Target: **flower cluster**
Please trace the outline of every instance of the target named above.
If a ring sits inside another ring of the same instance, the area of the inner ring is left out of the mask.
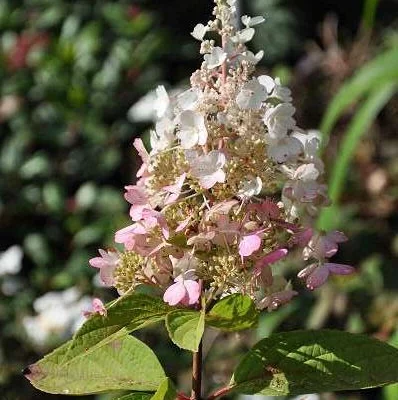
[[[213,13],[215,18],[206,25],[198,24],[191,35],[201,42],[200,52],[205,56],[202,65],[191,77],[191,88],[171,98],[162,85],[157,89],[155,107],[157,122],[150,136],[151,152],[147,151],[139,138],[134,144],[144,163],[137,174],[138,182],[126,187],[125,199],[131,204],[130,213],[132,224],[116,232],[115,242],[123,246],[123,250],[100,250],[100,256],[89,261],[92,266],[100,269],[100,276],[105,284],[116,287],[121,295],[141,284],[158,287],[169,305],[195,305],[202,294],[208,300],[231,293],[239,292],[251,296],[259,308],[271,310],[287,302],[297,293],[272,264],[286,257],[293,248],[302,248],[303,258],[311,263],[297,275],[306,280],[307,287],[313,289],[323,284],[330,274],[348,274],[354,271],[350,266],[331,263],[327,260],[336,253],[338,244],[347,238],[340,232],[323,233],[313,230],[313,222],[320,207],[328,204],[327,187],[319,181],[324,169],[317,154],[321,139],[316,131],[305,132],[296,125],[290,90],[282,86],[279,80],[265,75],[254,77],[255,67],[264,53],[253,54],[244,46],[254,35],[256,25],[265,21],[263,17],[242,17],[243,30],[237,28],[235,0],[217,0]]]

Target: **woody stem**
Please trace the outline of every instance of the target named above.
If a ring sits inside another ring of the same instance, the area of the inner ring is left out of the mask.
[[[198,351],[193,353],[192,377],[192,385],[191,400],[201,400],[202,373],[202,341],[201,339],[198,349]]]

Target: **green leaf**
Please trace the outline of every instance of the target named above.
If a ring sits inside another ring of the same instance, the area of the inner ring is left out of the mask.
[[[169,378],[166,378],[160,385],[156,392],[151,399],[152,400],[175,400],[176,398],[177,392],[173,383]]]
[[[170,312],[166,317],[166,326],[171,340],[179,347],[193,352],[197,352],[204,332],[205,321],[203,312],[201,312],[190,310],[185,310],[181,309]]]
[[[334,125],[348,106],[357,101],[363,96],[370,91],[378,88],[384,83],[398,80],[398,70],[396,66],[398,63],[398,48],[386,51],[369,62],[363,67],[345,84],[342,87],[332,101],[322,121],[320,129],[325,139],[328,137]]]
[[[393,384],[387,386],[383,388],[383,400],[394,400],[398,399],[398,384]],[[394,347],[398,348],[398,330],[397,330],[390,339],[389,342]]]
[[[211,326],[226,331],[237,331],[254,327],[258,322],[259,313],[256,309],[253,300],[248,296],[237,294],[233,294],[218,301],[206,316],[206,322]]]
[[[134,392],[114,400],[149,400],[153,397],[153,393],[138,392]]]
[[[35,364],[31,365],[26,376],[36,388],[49,393],[75,395],[98,393],[113,390],[132,390],[153,391],[161,384],[165,377],[164,371],[152,350],[139,340],[131,336],[126,336],[114,340],[101,346],[89,348],[78,356],[70,359],[64,356],[68,351],[70,343],[65,344]]]
[[[398,381],[398,350],[387,344],[366,336],[338,331],[325,330],[321,331],[295,331],[276,334],[257,343],[242,360],[236,369],[231,382],[232,389],[239,392],[249,394],[259,393],[272,396],[279,395],[299,395],[307,393],[360,389],[380,386]]]
[[[166,378],[160,385],[155,393],[134,392],[117,399],[118,400],[176,400],[177,392],[173,383],[169,378]]]
[[[88,348],[100,347],[114,339],[123,337],[135,330],[140,329],[153,323],[163,320],[167,314],[172,308],[163,302],[161,299],[138,293],[123,295],[115,301],[107,305],[107,316],[104,317],[98,314],[94,315],[88,320],[84,324],[75,335],[73,340],[70,342],[68,350],[63,356],[62,362],[78,357]]]
[[[379,0],[365,0],[364,3],[362,14],[362,25],[365,29],[370,30],[372,30],[375,22],[376,12],[377,8],[379,4]]]
[[[329,195],[332,202],[333,206],[322,210],[318,220],[318,228],[328,230],[335,228],[336,214],[336,206],[343,191],[347,173],[349,170],[349,164],[354,154],[361,137],[365,134],[373,121],[381,110],[394,94],[397,88],[397,82],[388,82],[374,89],[355,116],[349,126],[346,132],[332,170],[329,185]]]

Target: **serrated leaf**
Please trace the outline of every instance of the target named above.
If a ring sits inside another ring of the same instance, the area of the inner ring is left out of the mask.
[[[172,341],[179,347],[193,352],[197,352],[204,332],[205,320],[203,311],[201,312],[190,310],[175,310],[166,315],[166,327]]]
[[[116,399],[114,400],[149,400],[153,397],[153,393],[137,392],[135,392]]]
[[[226,331],[237,331],[254,327],[258,322],[259,313],[256,309],[253,300],[248,296],[237,294],[233,294],[218,301],[206,316],[206,323],[213,327]]]
[[[231,382],[232,388],[236,391],[248,394],[260,393],[264,395],[299,395],[307,393],[360,389],[380,386],[398,381],[398,350],[387,344],[363,335],[354,334],[338,331],[325,330],[321,331],[298,331],[276,334],[257,343],[242,360],[236,369]]]
[[[177,396],[177,392],[173,383],[169,378],[166,378],[160,385],[156,392],[151,399],[152,400],[175,400]]]
[[[98,393],[113,390],[134,390],[151,391],[156,390],[165,378],[165,374],[157,358],[150,348],[137,339],[131,336],[125,336],[99,346],[91,348],[75,357],[71,358],[63,357],[68,351],[70,343],[65,344],[35,364],[31,365],[25,375],[36,388],[49,393],[75,395]]]
[[[135,392],[129,394],[115,400],[175,400],[177,392],[173,383],[169,378],[166,378],[159,386],[155,393]]]
[[[96,346],[100,346],[115,339],[128,335],[131,332],[162,320],[172,308],[162,301],[161,299],[138,293],[133,293],[119,298],[115,301],[107,305],[107,316],[105,317],[97,314],[92,316],[78,331],[69,345],[68,351],[63,356],[63,362],[78,356],[88,348],[92,349]]]

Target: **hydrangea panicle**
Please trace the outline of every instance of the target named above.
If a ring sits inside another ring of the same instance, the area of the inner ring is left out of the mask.
[[[203,295],[206,302],[238,291],[252,297],[258,308],[272,310],[290,301],[297,293],[278,272],[278,262],[299,248],[308,265],[297,274],[311,290],[321,286],[331,274],[345,275],[354,272],[350,266],[328,262],[338,249],[338,245],[347,239],[341,232],[316,232],[313,225],[321,207],[329,204],[326,185],[322,182],[323,164],[317,154],[320,144],[320,135],[315,131],[307,132],[297,127],[291,91],[269,75],[255,76],[255,67],[265,52],[254,54],[245,47],[255,33],[255,27],[265,21],[262,16],[251,17],[246,15],[241,18],[243,28],[239,29],[234,0],[216,0],[212,21],[194,26],[192,37],[201,42],[202,66],[191,75],[191,87],[176,95],[169,95],[163,86],[158,86],[154,108],[158,121],[150,135],[151,151],[147,151],[140,139],[133,143],[144,163],[137,174],[138,182],[126,187],[125,199],[131,204],[130,213],[132,224],[116,232],[115,241],[124,248],[118,252],[100,251],[101,256],[90,260],[91,265],[101,270],[101,277],[106,284],[115,286],[121,294],[141,284],[152,285],[162,290],[164,301],[172,305],[195,306]]]

